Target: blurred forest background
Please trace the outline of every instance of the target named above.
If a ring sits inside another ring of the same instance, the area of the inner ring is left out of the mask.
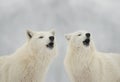
[[[64,34],[80,30],[85,30],[89,31],[94,34],[93,35],[97,49],[100,51],[109,52],[120,53],[120,0],[0,0],[0,51],[0,55],[8,55],[12,53],[26,41],[26,38],[25,33],[27,29],[31,29],[37,31],[46,31],[52,28],[56,30],[58,48],[59,52],[59,55],[55,60],[50,67],[49,71],[46,78],[46,82],[69,82],[69,81],[68,77],[64,69],[63,61],[65,56],[66,50],[67,42],[64,37]]]

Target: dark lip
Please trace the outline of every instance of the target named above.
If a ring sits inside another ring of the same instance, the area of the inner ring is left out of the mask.
[[[85,46],[89,46],[90,42],[90,38],[86,38],[83,42],[83,43]]]
[[[55,48],[54,47],[54,42],[51,42],[46,45],[46,46],[51,49]]]

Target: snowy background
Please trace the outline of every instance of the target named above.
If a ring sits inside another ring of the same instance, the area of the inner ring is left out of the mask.
[[[0,55],[5,55],[13,53],[16,49],[22,45],[25,41],[26,40],[25,33],[27,29],[30,29],[38,31],[44,30],[48,30],[52,28],[56,29],[57,35],[57,42],[59,50],[59,55],[55,60],[50,67],[49,71],[46,78],[46,82],[69,82],[69,80],[63,66],[63,60],[65,56],[66,50],[66,41],[64,37],[64,34],[80,30],[86,30],[92,32],[95,42],[96,46],[99,51],[109,52],[120,53],[120,0],[0,0],[0,51]]]

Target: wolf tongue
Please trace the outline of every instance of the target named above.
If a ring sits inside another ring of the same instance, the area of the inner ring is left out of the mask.
[[[52,42],[48,44],[51,46],[53,46],[54,43]]]
[[[86,39],[85,42],[88,43],[90,42],[90,39]]]
[[[84,45],[88,46],[90,41],[90,39],[85,39],[87,40],[83,41]]]
[[[51,42],[46,46],[52,49],[54,47],[54,43],[52,42]]]

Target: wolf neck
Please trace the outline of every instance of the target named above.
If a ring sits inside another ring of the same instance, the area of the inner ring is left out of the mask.
[[[49,65],[51,61],[50,53],[51,55],[51,53],[46,52],[42,53],[44,52],[36,53],[32,51],[34,50],[30,50],[32,49],[26,44],[21,47],[23,48],[18,49],[16,53],[15,52],[16,57],[18,57],[22,59],[19,61],[27,61],[27,63],[26,64],[28,69],[25,70],[28,70],[29,69],[32,75],[33,74],[35,77],[32,78],[36,79],[34,78],[36,77],[39,77],[39,80],[42,80],[43,80],[46,73],[48,69]],[[29,74],[27,77],[29,78]],[[40,81],[41,82],[43,81]]]
[[[34,51],[36,50],[30,46],[26,43],[24,45],[15,52],[15,55],[17,52],[17,55],[22,56],[29,58],[31,57],[32,58],[36,58],[33,60],[39,60],[40,62],[40,60],[44,62],[44,61],[40,59],[44,57],[45,59],[45,57],[48,58],[45,56],[51,57],[49,56],[51,53],[49,51],[42,48],[39,50]]]
[[[67,60],[68,60],[69,63],[67,64],[70,65],[72,73],[73,74],[75,75],[73,76],[75,81],[73,82],[92,82],[92,78],[91,74],[92,74],[93,67],[94,61],[93,63],[94,59],[94,52],[89,51],[82,49],[78,49],[69,47],[71,48],[69,49],[68,50],[68,55],[69,55]],[[82,79],[85,78],[87,79]],[[81,79],[80,81],[78,80]]]
[[[78,48],[72,47],[71,46],[69,50],[68,48],[68,53],[69,51],[68,55],[69,53],[72,57],[70,58],[74,58],[74,61],[72,62],[79,64],[79,65],[83,65],[84,68],[84,64],[85,65],[89,66],[92,62],[94,57],[94,52],[93,52],[90,50],[86,48],[87,49],[80,47]]]

